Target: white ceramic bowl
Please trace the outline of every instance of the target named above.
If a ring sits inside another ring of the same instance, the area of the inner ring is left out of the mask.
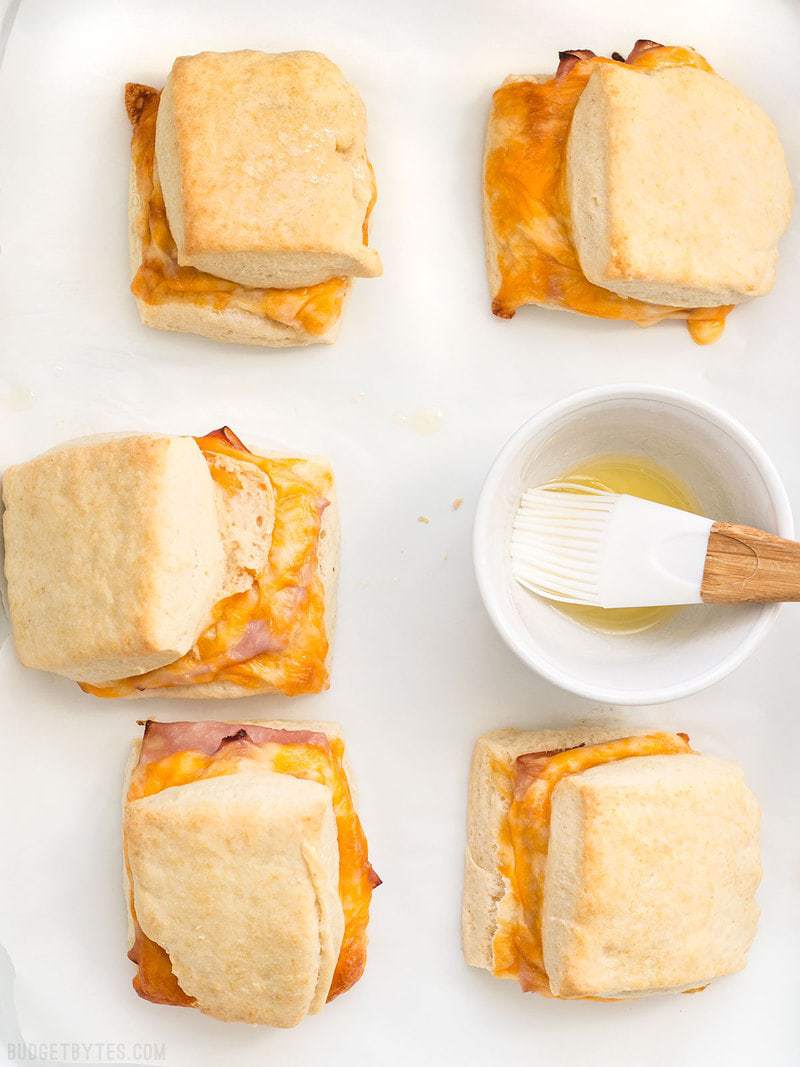
[[[794,526],[786,491],[771,461],[753,436],[730,416],[679,391],[647,385],[617,385],[580,392],[540,412],[521,427],[504,446],[489,473],[479,501],[474,534],[474,556],[477,579],[485,605],[500,635],[526,664],[559,686],[593,700],[615,704],[653,704],[680,698],[712,684],[739,666],[765,636],[777,613],[778,605],[686,607],[660,626],[632,635],[606,634],[583,627],[519,585],[511,577],[508,547],[513,517],[523,489],[551,480],[584,458],[607,453],[643,454],[677,475],[694,493],[703,514],[719,521],[740,521],[792,539]]]

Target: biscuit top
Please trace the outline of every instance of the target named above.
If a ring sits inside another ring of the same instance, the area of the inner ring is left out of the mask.
[[[712,72],[688,65],[641,70],[624,63],[597,63],[575,110],[568,146],[568,177],[573,234],[583,271],[589,280],[624,296],[687,307],[735,303],[768,292],[774,281],[779,239],[788,225],[793,197],[783,150],[775,127],[763,111],[726,80]]]
[[[224,1019],[290,1028],[324,1005],[343,937],[343,915],[338,893],[338,844],[330,789],[316,782],[274,772],[250,759],[232,773],[192,782],[125,804],[125,846],[138,921],[145,934],[166,950],[181,989],[206,1013]]]
[[[598,766],[560,781],[553,796],[542,922],[544,958],[553,994],[564,997],[615,997],[698,988],[717,977],[742,969],[759,918],[755,895],[760,878],[758,804],[744,782],[740,768],[724,760],[692,754],[626,759]]]
[[[158,120],[157,160],[171,227],[181,254],[187,257],[217,253],[319,252],[356,254],[373,264],[368,273],[380,273],[377,255],[364,247],[363,225],[374,191],[365,149],[366,116],[362,100],[331,61],[316,52],[298,52],[270,55],[253,50],[228,53],[207,53],[177,58],[165,88]]]
[[[103,681],[125,674],[138,674],[174,660],[188,650],[209,614],[223,580],[225,562],[215,507],[214,484],[202,454],[192,438],[130,434],[75,440],[7,471],[3,478],[4,528],[10,613],[17,650],[23,663],[80,680]]]

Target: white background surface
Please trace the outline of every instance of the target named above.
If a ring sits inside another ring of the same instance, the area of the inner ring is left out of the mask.
[[[338,474],[344,526],[340,620],[332,690],[314,699],[252,699],[217,706],[94,702],[66,681],[19,669],[9,643],[0,651],[0,937],[13,963],[18,1024],[26,1041],[165,1042],[168,1064],[477,1065],[527,1063],[621,1065],[797,1064],[800,1053],[800,826],[797,608],[785,608],[767,642],[741,670],[705,694],[659,709],[618,712],[627,729],[653,725],[690,731],[697,746],[739,758],[764,806],[763,918],[748,970],[698,995],[610,1005],[539,1000],[462,964],[458,930],[466,780],[470,748],[477,733],[501,724],[552,725],[610,713],[552,688],[519,664],[492,630],[478,597],[470,560],[471,523],[481,480],[500,445],[527,415],[580,387],[629,379],[673,385],[720,404],[756,432],[781,471],[796,506],[800,502],[797,313],[800,242],[797,223],[785,243],[775,294],[733,314],[720,344],[696,348],[680,323],[647,330],[528,308],[507,324],[489,315],[480,230],[480,155],[489,94],[509,72],[554,70],[558,48],[629,49],[638,36],[694,45],[776,119],[797,175],[800,13],[794,0],[738,0],[729,3],[499,0],[452,3],[311,2],[23,0],[0,77],[0,245],[0,465],[18,461],[73,435],[126,428],[200,433],[227,421],[243,436],[329,454]],[[131,991],[119,880],[118,793],[127,744],[142,713],[165,717],[307,717],[339,719],[346,727],[374,863],[386,883],[374,896],[368,971],[353,991],[292,1032],[222,1024],[194,1012],[150,1005]],[[238,48],[323,50],[338,62],[366,99],[380,196],[372,236],[386,266],[383,280],[357,282],[337,346],[271,354],[142,329],[127,289],[126,206],[129,131],[121,103],[126,78],[161,85],[175,54]],[[416,414],[441,411],[438,432],[419,434]],[[12,1038],[18,1035],[6,990],[0,1012]]]

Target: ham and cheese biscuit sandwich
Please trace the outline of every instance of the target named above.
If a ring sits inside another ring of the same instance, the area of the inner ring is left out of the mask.
[[[658,733],[621,738],[609,730],[529,731],[503,728],[479,738],[472,761],[462,929],[465,961],[498,977],[517,980],[523,989],[558,998],[624,999],[658,993],[695,991],[744,967],[759,917],[755,896],[760,879],[759,807],[735,764],[694,753],[685,735]]]
[[[142,740],[134,743],[124,790],[124,876],[129,918],[129,958],[138,966],[133,985],[138,995],[157,1003],[193,1007],[221,1019],[290,1028],[356,983],[364,971],[371,890],[381,883],[368,862],[367,843],[355,808],[338,725],[313,722],[147,722]]]
[[[722,77],[695,50],[640,40],[626,60],[615,52],[611,60],[585,50],[562,51],[555,76],[510,76],[494,94],[487,135],[484,176],[485,233],[492,306],[495,315],[508,318],[527,303],[648,326],[668,317],[684,317],[696,342],[709,344],[721,335],[727,313],[741,301],[770,292],[774,281],[780,239],[790,219],[793,196],[783,150],[774,126],[765,113]]]
[[[227,427],[198,438],[150,434],[113,435],[75,440],[7,471],[1,480],[8,603],[17,652],[23,664],[76,679],[85,691],[102,697],[237,697],[266,691],[293,695],[327,689],[329,644],[333,625],[338,547],[338,524],[332,472],[324,460],[253,454]]]
[[[157,328],[198,334],[217,340],[276,347],[334,341],[351,277],[373,277],[381,273],[380,257],[368,245],[368,219],[377,193],[366,151],[366,113],[359,95],[329,58],[314,52],[266,54],[254,50],[178,57],[162,91],[132,82],[125,87],[125,105],[133,129],[129,208],[132,287],[143,323]]]

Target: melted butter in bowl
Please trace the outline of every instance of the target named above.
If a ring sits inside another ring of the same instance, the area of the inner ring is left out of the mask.
[[[778,610],[772,605],[743,605],[735,607],[691,605],[661,619],[623,619],[623,626],[609,627],[615,613],[592,612],[586,624],[555,609],[551,600],[533,595],[515,578],[508,543],[522,495],[531,487],[582,474],[605,487],[693,510],[721,521],[741,521],[792,539],[794,528],[788,496],[772,463],[752,436],[735,419],[711,405],[673,389],[636,383],[597,387],[560,400],[527,420],[509,439],[491,466],[477,504],[473,548],[477,585],[492,622],[515,656],[551,683],[594,702],[611,705],[650,705],[685,697],[726,676],[748,656],[768,632]]]
[[[622,454],[605,454],[582,460],[564,472],[558,480],[583,485],[587,488],[619,494],[626,494],[684,510],[699,513],[699,506],[690,489],[668,470],[644,455]],[[622,635],[638,633],[655,627],[672,618],[682,609],[678,607],[648,607],[607,609],[593,606],[561,603],[553,601],[551,607],[582,625],[605,633]]]

